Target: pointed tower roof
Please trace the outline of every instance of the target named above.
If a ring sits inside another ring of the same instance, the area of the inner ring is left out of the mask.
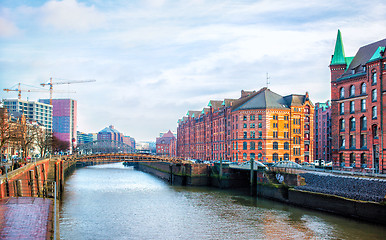
[[[337,38],[335,46],[334,54],[331,61],[331,65],[347,64],[346,63],[345,53],[344,50],[343,43],[340,30],[338,30]]]

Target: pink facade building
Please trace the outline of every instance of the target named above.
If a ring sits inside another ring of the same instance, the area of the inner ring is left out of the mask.
[[[75,147],[76,143],[77,133],[77,104],[76,100],[68,99],[52,99],[53,113],[52,128],[54,136],[63,141],[68,142],[70,146]],[[50,99],[41,99],[38,101],[46,104],[50,104]],[[69,150],[72,151],[72,148]]]
[[[172,157],[176,156],[176,138],[173,133],[169,130],[168,132],[162,135],[162,137],[156,139],[156,151],[157,155],[163,155]]]
[[[329,163],[332,160],[331,155],[331,104],[329,100],[325,103],[316,103],[314,113],[314,142],[315,140],[314,147],[315,147],[314,154],[314,160],[324,160]]]

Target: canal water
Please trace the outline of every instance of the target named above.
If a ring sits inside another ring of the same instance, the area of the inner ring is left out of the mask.
[[[203,187],[190,187],[172,186],[153,176],[116,163],[89,167],[76,170],[67,180],[60,210],[60,235],[61,239],[73,240],[78,239],[215,239],[359,239],[386,239],[386,228],[333,215],[294,207],[268,200],[253,198],[242,192]]]

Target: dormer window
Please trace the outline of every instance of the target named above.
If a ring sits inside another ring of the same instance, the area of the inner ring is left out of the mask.
[[[355,74],[355,69],[351,69],[351,73],[354,74]]]

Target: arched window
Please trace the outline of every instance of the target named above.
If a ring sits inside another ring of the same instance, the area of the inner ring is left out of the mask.
[[[366,130],[367,128],[367,118],[366,116],[362,116],[360,119],[360,126],[361,130]]]
[[[355,131],[355,118],[353,117],[351,118],[350,119],[350,125],[349,128],[350,126],[350,131]]]
[[[309,151],[309,144],[306,144],[305,147],[305,151]]]
[[[258,150],[262,150],[262,142],[258,142]]]
[[[350,167],[355,167],[355,155],[356,154],[352,153],[350,155]]]
[[[366,99],[361,99],[361,110],[362,112],[366,111]]]
[[[277,142],[273,142],[273,148],[274,150],[278,150],[278,143]]]
[[[344,103],[340,103],[340,114],[344,114]]]
[[[367,154],[363,153],[361,155],[361,166],[362,168],[366,168],[367,166],[366,161],[367,163],[366,155]]]
[[[361,86],[361,94],[366,94],[366,83],[362,83]]]
[[[258,153],[258,160],[262,160],[262,153]]]
[[[372,100],[373,102],[377,101],[377,89],[373,89],[372,92]]]
[[[340,131],[345,131],[345,119],[340,119],[339,122],[339,127]]]
[[[284,144],[284,150],[289,150],[289,144],[290,143],[286,142]]]
[[[247,153],[243,153],[243,160],[246,161],[247,159]]]
[[[344,93],[345,89],[342,87],[340,90],[340,98],[344,98]]]
[[[308,113],[306,114],[310,113],[310,106],[308,105],[306,105],[305,109],[305,113]]]
[[[355,96],[355,87],[356,86],[352,85],[350,87],[350,96]]]
[[[374,70],[374,73],[373,71],[371,77],[372,83],[372,84],[376,84],[377,82],[377,74]]]
[[[243,142],[243,150],[247,150],[247,142]]]
[[[251,161],[255,160],[255,153],[250,153],[250,160],[253,160]]]
[[[274,162],[278,161],[278,155],[279,154],[275,153],[273,155],[273,160]]]
[[[251,142],[250,145],[250,150],[255,150],[255,142]]]
[[[372,109],[372,118],[375,119],[377,118],[377,106],[374,106]]]
[[[284,160],[289,160],[289,155],[290,154],[286,153],[284,155]]]

